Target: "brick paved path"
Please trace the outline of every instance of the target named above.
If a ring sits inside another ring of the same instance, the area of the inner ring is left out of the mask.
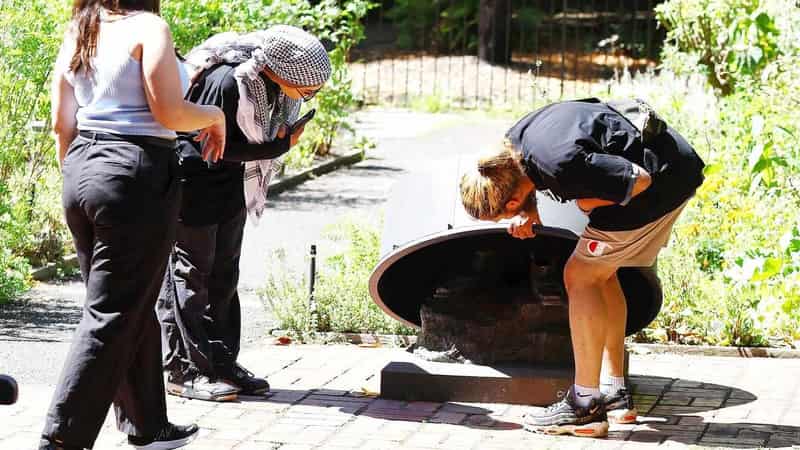
[[[170,420],[180,423],[195,421],[202,427],[202,434],[187,450],[426,449],[482,450],[533,449],[613,449],[682,448],[686,446],[752,448],[785,448],[800,444],[800,403],[790,401],[800,393],[800,360],[788,360],[632,355],[631,372],[641,422],[628,426],[612,426],[610,438],[596,441],[584,438],[537,436],[520,429],[524,406],[492,404],[402,402],[364,396],[362,390],[377,391],[379,369],[402,350],[348,346],[297,346],[281,347],[266,345],[243,354],[240,360],[257,374],[268,375],[274,391],[268,397],[246,398],[237,403],[217,404],[169,397]],[[0,450],[21,450],[34,447],[53,388],[45,385],[22,385],[21,402],[11,407],[0,407]],[[124,436],[116,431],[110,414],[95,449],[126,448]]]

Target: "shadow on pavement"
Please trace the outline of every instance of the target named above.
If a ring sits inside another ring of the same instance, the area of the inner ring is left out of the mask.
[[[407,402],[382,399],[369,396],[355,395],[349,391],[324,389],[307,391],[275,389],[263,397],[253,396],[240,396],[239,402],[256,402],[279,403],[295,406],[326,408],[337,408],[340,413],[385,420],[424,423],[440,423],[464,426],[470,428],[500,431],[521,429],[522,425],[518,423],[500,420],[496,417],[490,416],[494,411],[483,407],[460,403]]]
[[[69,338],[71,334],[81,319],[82,310],[83,292],[81,283],[72,283],[75,299],[57,298],[54,292],[32,292],[21,298],[10,302],[0,307],[0,340],[32,341],[45,342],[58,342]]]
[[[612,425],[607,440],[639,443],[701,445],[712,447],[743,448],[770,448],[789,447],[800,443],[800,427],[767,423],[752,423],[735,419],[746,416],[748,405],[758,399],[754,394],[734,387],[675,378],[632,375],[631,384],[639,414],[638,423],[626,425]],[[345,390],[315,389],[307,390],[275,390],[263,397],[240,397],[241,402],[257,402],[280,403],[306,409],[298,413],[316,414],[314,408],[320,408],[320,415],[328,408],[336,408],[337,412],[386,420],[425,423],[444,423],[478,429],[495,430],[517,430],[523,427],[519,415],[512,416],[490,409],[493,405],[453,403],[406,402],[356,395]],[[776,411],[774,422],[780,422],[780,411]]]
[[[800,443],[800,428],[795,426],[742,422],[738,419],[748,415],[752,405],[748,405],[758,399],[754,394],[734,387],[676,378],[632,375],[631,382],[635,402],[639,412],[639,421],[635,424],[613,426],[608,439],[645,443],[673,443],[733,448],[778,448]],[[776,411],[773,421],[779,422],[781,411]]]

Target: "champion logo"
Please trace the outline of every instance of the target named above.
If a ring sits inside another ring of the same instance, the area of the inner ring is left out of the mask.
[[[587,244],[587,250],[590,255],[595,256],[601,256],[604,252],[609,246],[606,243],[594,240],[590,240]]]

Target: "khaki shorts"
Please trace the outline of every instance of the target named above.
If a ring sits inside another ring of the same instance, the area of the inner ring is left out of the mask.
[[[686,204],[685,203],[658,219],[638,229],[622,231],[603,231],[589,226],[583,231],[572,257],[578,257],[586,261],[616,267],[649,267],[653,265],[660,250],[667,246],[673,226]]]

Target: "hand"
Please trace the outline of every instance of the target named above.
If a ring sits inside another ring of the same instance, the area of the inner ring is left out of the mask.
[[[526,239],[535,237],[535,233],[533,229],[533,225],[542,224],[537,213],[532,215],[519,215],[512,218],[510,225],[509,223],[508,232],[514,237],[520,239]]]
[[[276,136],[279,139],[283,139],[289,131],[289,127],[288,126],[284,124],[285,125],[280,125],[277,133]]]
[[[219,114],[220,119],[208,127],[200,130],[199,135],[193,139],[199,142],[205,141],[203,147],[202,154],[202,158],[207,161],[216,162],[223,158],[226,139],[226,134],[225,117],[220,109]]]
[[[305,125],[303,125],[293,130],[290,139],[290,148],[296,145],[299,140],[300,136],[303,134]]]

